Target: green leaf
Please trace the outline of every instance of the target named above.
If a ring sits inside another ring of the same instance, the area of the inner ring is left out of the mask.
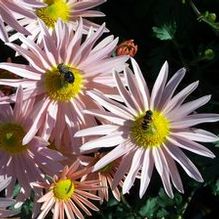
[[[163,24],[162,26],[158,27],[152,27],[153,32],[156,38],[157,38],[161,40],[173,40],[174,38],[174,36],[176,32],[176,23],[175,22],[171,23]]]
[[[139,212],[142,216],[153,217],[154,213],[158,207],[157,200],[157,198],[150,198],[149,200],[148,198],[146,205],[141,208]]]

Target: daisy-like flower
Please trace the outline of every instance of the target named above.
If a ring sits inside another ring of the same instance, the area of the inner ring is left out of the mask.
[[[11,177],[11,181],[7,188],[7,196],[11,198],[16,180],[21,187],[21,192],[18,198],[21,201],[26,198],[30,197],[31,187],[30,183],[32,182],[42,180],[45,173],[49,174],[54,174],[61,170],[62,170],[63,166],[58,162],[64,159],[60,153],[47,148],[48,143],[40,137],[34,136],[31,139],[28,144],[22,144],[22,140],[29,129],[32,122],[30,118],[30,114],[32,113],[31,109],[33,106],[33,101],[31,100],[23,102],[23,93],[21,88],[19,88],[16,94],[14,109],[11,108],[10,104],[0,104],[0,175]],[[3,96],[0,100],[3,99]]]
[[[54,219],[64,219],[64,215],[66,215],[68,219],[78,218],[83,219],[84,217],[81,211],[85,212],[87,216],[92,214],[89,209],[96,211],[100,210],[89,200],[100,200],[100,198],[92,193],[97,190],[101,188],[98,180],[87,180],[81,181],[80,179],[90,171],[90,168],[86,168],[80,169],[80,163],[77,159],[70,167],[66,166],[63,170],[60,176],[55,175],[52,182],[48,184],[42,183],[34,183],[34,186],[42,188],[48,190],[48,192],[38,200],[39,203],[43,203],[41,208],[41,212],[37,219],[41,219],[45,218],[48,212],[52,209]]]
[[[0,67],[24,78],[23,79],[13,80],[1,79],[0,84],[12,86],[16,87],[21,85],[24,89],[24,99],[36,97],[35,111],[35,115],[32,126],[23,140],[23,144],[27,144],[40,128],[41,134],[46,140],[51,136],[50,141],[57,145],[61,145],[63,138],[70,139],[71,145],[76,145],[77,141],[73,136],[76,131],[82,127],[97,124],[93,116],[85,116],[82,111],[88,107],[93,108],[99,107],[91,98],[86,95],[87,90],[91,90],[95,89],[110,95],[116,94],[114,87],[115,83],[112,77],[112,69],[115,67],[119,72],[123,69],[128,56],[111,57],[112,51],[115,49],[118,39],[114,39],[113,36],[108,36],[97,44],[97,42],[104,31],[104,24],[94,33],[90,28],[90,33],[82,43],[82,35],[83,25],[81,20],[77,32],[74,32],[70,26],[59,21],[53,32],[50,34],[45,26],[41,22],[41,27],[43,34],[43,43],[42,47],[36,44],[32,41],[22,36],[21,40],[29,49],[25,49],[15,44],[9,43],[7,45],[14,49],[29,61],[30,65],[25,65],[10,63],[0,63]],[[72,150],[78,151],[76,147]]]
[[[171,181],[178,191],[183,192],[183,186],[181,180],[175,161],[181,166],[190,177],[200,182],[204,181],[201,174],[189,158],[184,153],[182,149],[185,149],[200,155],[213,158],[214,154],[198,142],[213,142],[218,141],[218,137],[212,133],[204,130],[193,127],[198,124],[208,122],[215,122],[219,120],[219,114],[193,113],[196,109],[205,104],[210,100],[210,96],[208,95],[193,101],[183,103],[186,98],[198,86],[198,82],[192,83],[174,96],[174,92],[185,74],[185,69],[180,69],[167,83],[168,71],[168,65],[166,62],[161,69],[150,95],[148,88],[139,67],[133,58],[132,63],[134,74],[128,67],[124,72],[127,81],[128,89],[125,86],[118,74],[114,72],[114,77],[119,91],[124,101],[125,105],[119,103],[106,97],[102,94],[98,92],[92,91],[87,94],[111,112],[107,112],[96,110],[90,110],[85,112],[99,118],[103,118],[111,123],[79,131],[75,136],[104,135],[81,146],[82,151],[104,147],[108,148],[114,147],[110,152],[98,161],[94,167],[94,171],[98,170],[102,168],[118,158],[122,156],[122,160],[115,175],[113,186],[117,185],[120,179],[127,173],[122,189],[123,193],[127,193],[133,184],[136,177],[140,177],[140,187],[139,194],[140,198],[143,196],[149,184],[154,166],[160,175],[164,188],[169,197],[173,197]]]
[[[89,17],[99,17],[106,16],[101,12],[93,9],[93,8],[102,4],[107,0],[41,0],[41,2],[45,4],[45,6],[37,9],[34,11],[35,17],[31,18],[24,16],[19,18],[19,24],[26,28],[31,34],[29,38],[40,41],[42,39],[39,36],[40,31],[40,27],[39,20],[40,19],[46,24],[47,28],[51,31],[53,30],[58,20],[62,20],[65,23],[71,24],[73,29],[76,30],[79,22],[80,18],[83,18],[83,22],[84,26],[83,28],[86,33],[91,26],[96,29],[100,26],[86,19]],[[8,40],[12,41],[16,40],[19,36],[18,34],[15,34]],[[109,31],[106,29],[105,27],[105,31]],[[10,32],[10,27],[9,30]]]
[[[0,215],[1,219],[3,217],[9,217],[14,215],[18,213],[12,210],[6,209],[8,207],[14,204],[15,204],[15,200],[14,200],[10,198],[0,198]],[[11,180],[11,178],[5,178],[2,176],[0,176],[0,192],[6,188],[10,182]]]
[[[8,24],[11,28],[11,30],[15,30],[23,34],[29,35],[31,33],[17,20],[18,16],[25,17],[28,19],[37,19],[37,17],[34,12],[34,10],[45,6],[45,4],[37,0],[1,0],[0,3],[0,38],[4,41],[8,41],[8,37],[4,22],[5,23]]]

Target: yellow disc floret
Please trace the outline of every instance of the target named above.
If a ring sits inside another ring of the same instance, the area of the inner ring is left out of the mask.
[[[75,190],[75,187],[73,181],[69,179],[60,179],[59,181],[54,183],[53,191],[55,198],[57,198],[59,200],[67,200],[71,198]]]
[[[57,101],[63,101],[63,102],[71,100],[73,98],[77,97],[83,88],[83,84],[84,80],[80,70],[76,69],[77,68],[68,67],[69,70],[74,80],[71,84],[64,78],[65,74],[61,73],[60,72],[57,67],[52,70],[45,73],[44,83],[46,91],[50,99]]]
[[[36,10],[36,15],[41,19],[42,19],[47,26],[47,27],[52,28],[54,27],[58,19],[60,19],[65,22],[66,22],[69,20],[70,14],[70,10],[69,5],[68,5],[66,0],[44,0],[44,4],[45,3],[49,6],[42,8],[40,8]]]
[[[20,125],[13,123],[0,123],[0,150],[13,154],[22,152],[27,149],[27,146],[23,145],[22,146],[22,141],[25,135],[25,131],[24,130]]]
[[[153,112],[149,111],[151,112],[151,116],[146,117],[148,111],[143,114],[139,115],[135,120],[131,128],[130,135],[131,138],[135,143],[137,145],[140,147],[146,148],[151,147],[160,147],[166,140],[166,138],[169,134],[170,128],[168,119],[161,113],[156,111]]]

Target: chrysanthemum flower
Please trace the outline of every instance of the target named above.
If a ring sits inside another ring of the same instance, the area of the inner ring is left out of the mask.
[[[5,217],[9,217],[14,215],[18,213],[12,210],[6,209],[8,207],[14,204],[15,204],[15,200],[14,200],[10,198],[0,198],[0,218]],[[11,180],[11,178],[5,178],[2,176],[0,176],[0,192],[7,187]]]
[[[55,175],[52,182],[48,184],[42,183],[34,183],[35,186],[48,190],[48,192],[37,201],[43,204],[41,208],[42,212],[41,211],[40,215],[36,218],[41,219],[45,218],[49,211],[52,209],[53,214],[53,218],[57,218],[64,219],[64,215],[66,215],[68,219],[78,218],[83,219],[84,217],[81,211],[85,212],[87,216],[92,214],[89,209],[96,211],[100,210],[89,200],[100,200],[100,198],[91,193],[101,188],[98,180],[87,180],[81,181],[80,179],[91,170],[88,168],[80,169],[80,161],[75,161],[70,167],[66,166],[60,176]]]
[[[83,28],[86,33],[91,26],[96,29],[100,26],[86,19],[92,17],[99,17],[106,16],[101,12],[93,9],[93,8],[102,4],[107,0],[40,0],[47,5],[43,7],[39,8],[34,11],[36,17],[32,18],[26,17],[21,17],[19,21],[20,25],[26,28],[31,34],[29,38],[40,41],[42,39],[38,37],[40,32],[40,28],[39,19],[40,19],[46,24],[47,28],[51,31],[53,30],[58,20],[62,20],[65,23],[71,24],[73,29],[76,30],[80,18],[83,18],[83,22],[84,26]],[[9,40],[13,41],[17,39],[19,35],[15,34],[16,35],[11,36]],[[106,29],[105,27],[105,31],[109,31]]]
[[[23,34],[29,35],[31,33],[17,20],[19,16],[24,17],[26,17],[26,19],[37,19],[37,17],[34,12],[35,9],[45,6],[45,4],[39,1],[35,0],[1,0],[0,3],[0,37],[3,41],[7,41],[8,39],[7,31],[6,30],[5,25],[4,23],[8,24],[11,28],[11,30],[15,30]]]
[[[149,184],[154,166],[160,175],[164,188],[169,197],[173,197],[171,181],[178,191],[183,192],[183,188],[180,176],[175,161],[181,166],[190,177],[200,182],[204,181],[201,174],[189,158],[184,153],[182,149],[185,149],[200,155],[213,158],[214,154],[205,147],[197,142],[214,142],[218,140],[217,136],[207,131],[193,127],[198,124],[208,122],[215,122],[219,120],[219,114],[200,114],[196,113],[192,114],[196,109],[205,104],[210,100],[210,96],[205,96],[193,101],[183,103],[188,96],[198,86],[198,82],[192,83],[174,96],[173,95],[178,85],[184,76],[186,69],[180,69],[167,83],[168,71],[168,63],[164,64],[158,76],[150,95],[145,81],[139,67],[133,58],[132,63],[134,73],[128,68],[124,71],[128,86],[128,90],[117,73],[114,74],[118,89],[123,99],[125,106],[117,102],[106,97],[102,94],[98,92],[92,91],[87,94],[111,112],[107,112],[96,110],[90,110],[86,112],[99,118],[103,118],[111,123],[79,131],[75,136],[105,135],[95,140],[85,143],[81,148],[82,151],[104,147],[108,148],[114,147],[110,152],[97,162],[94,167],[94,171],[99,170],[117,158],[123,157],[114,179],[114,186],[118,184],[119,180],[127,173],[123,186],[123,193],[128,192],[133,184],[136,177],[140,176],[140,189],[139,194],[140,198],[143,196]]]
[[[27,144],[36,133],[41,126],[41,135],[47,140],[51,134],[50,141],[57,145],[61,145],[62,138],[71,139],[72,145],[77,143],[73,136],[76,131],[84,126],[90,126],[96,124],[95,119],[91,116],[85,116],[82,111],[88,107],[92,108],[98,107],[92,99],[86,95],[86,91],[95,89],[110,95],[117,92],[113,87],[115,83],[112,77],[112,69],[115,67],[119,72],[123,69],[128,56],[111,57],[112,51],[115,49],[118,39],[113,39],[113,36],[108,36],[97,44],[97,42],[104,31],[104,24],[94,33],[91,28],[90,33],[82,43],[82,29],[83,25],[81,21],[76,32],[73,31],[69,25],[58,22],[53,32],[50,34],[45,26],[41,22],[41,27],[43,34],[43,48],[32,41],[22,36],[21,37],[22,42],[28,47],[26,49],[11,43],[6,44],[19,53],[29,61],[30,65],[25,65],[9,63],[0,63],[0,67],[24,78],[23,79],[15,80],[0,79],[0,84],[12,86],[16,87],[20,85],[24,88],[24,99],[36,97],[35,114],[32,127],[24,138],[23,143]],[[75,146],[74,150],[77,150]]]
[[[31,187],[30,183],[39,180],[43,180],[44,173],[50,174],[54,174],[61,170],[64,167],[58,162],[64,159],[60,153],[47,148],[48,143],[41,138],[34,135],[30,140],[28,144],[23,144],[22,141],[25,135],[29,129],[32,122],[30,118],[31,110],[33,106],[33,101],[31,100],[23,102],[23,93],[21,88],[19,88],[16,94],[14,109],[11,108],[10,104],[0,104],[0,175],[1,175],[13,178],[10,183],[7,187],[7,196],[11,198],[16,180],[17,180],[21,187],[21,192],[19,196],[21,199],[30,197]],[[0,98],[0,101],[4,98]]]

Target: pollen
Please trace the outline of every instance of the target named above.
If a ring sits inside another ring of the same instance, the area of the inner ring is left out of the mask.
[[[136,118],[131,127],[130,134],[131,139],[140,147],[146,148],[151,147],[159,147],[164,143],[165,143],[166,139],[169,134],[170,130],[170,127],[168,119],[161,113],[156,111],[155,110],[152,114],[151,119],[145,121],[145,117],[146,113],[142,114]]]
[[[57,101],[64,102],[70,101],[73,98],[77,97],[78,95],[82,90],[83,89],[84,79],[81,71],[75,68],[69,67],[68,66],[68,71],[70,71],[74,79],[74,83],[70,83],[65,77],[65,74],[63,74],[59,71],[58,67],[56,67],[51,70],[46,72],[45,74],[44,83],[45,89],[50,99]]]
[[[75,186],[72,180],[68,179],[60,179],[59,181],[54,183],[53,191],[55,198],[57,198],[59,200],[67,200],[71,198],[75,190]]]
[[[54,28],[55,24],[56,23],[58,19],[60,19],[65,22],[68,22],[70,17],[70,8],[66,0],[44,0],[44,4],[45,2],[48,6],[36,10],[36,14],[39,18],[43,20],[46,25],[50,28]]]
[[[0,150],[2,150],[8,153],[13,154],[20,153],[26,150],[27,148],[27,146],[22,144],[23,137],[25,136],[25,132],[23,128],[20,125],[12,123],[0,123]]]

